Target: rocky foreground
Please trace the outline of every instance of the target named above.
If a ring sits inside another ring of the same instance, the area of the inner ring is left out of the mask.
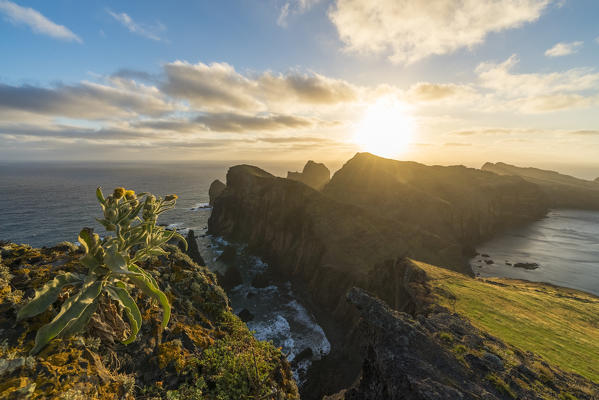
[[[135,298],[142,312],[143,324],[136,341],[128,345],[120,343],[130,329],[122,313],[113,301],[105,297],[83,335],[54,340],[36,356],[29,355],[37,329],[51,319],[60,310],[60,304],[70,296],[68,288],[62,293],[55,308],[47,311],[32,319],[16,322],[16,311],[33,295],[35,290],[62,271],[80,272],[84,270],[78,260],[82,253],[79,247],[69,243],[50,248],[37,249],[24,245],[2,242],[0,248],[0,399],[45,399],[49,398],[84,399],[298,399],[299,395],[285,356],[271,344],[257,341],[230,308],[227,297],[211,272],[193,261],[174,246],[168,246],[169,255],[158,257],[142,266],[153,275],[170,300],[172,313],[168,327],[160,333],[161,312],[158,306],[139,294]]]

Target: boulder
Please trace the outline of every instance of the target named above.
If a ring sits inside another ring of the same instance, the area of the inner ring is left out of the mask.
[[[220,196],[227,186],[222,182],[220,180],[216,179],[211,184],[209,188],[209,204],[212,205],[214,204],[214,200],[219,196]]]
[[[315,189],[320,190],[330,181],[330,170],[322,163],[316,163],[310,159],[305,165],[302,172],[288,172],[287,179],[299,181]]]

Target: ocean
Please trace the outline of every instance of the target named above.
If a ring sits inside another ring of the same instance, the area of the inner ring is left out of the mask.
[[[550,211],[545,218],[522,227],[512,229],[481,245],[476,250],[481,254],[470,260],[473,271],[483,277],[502,277],[544,282],[585,291],[599,296],[599,212],[591,211],[561,209]],[[537,263],[539,268],[531,270],[513,267],[514,263]],[[487,264],[487,260],[492,260],[493,264]]]
[[[102,186],[106,194],[111,193],[113,188],[120,186],[140,192],[149,192],[161,196],[174,193],[179,196],[176,208],[161,215],[158,221],[185,234],[190,228],[195,231],[200,252],[211,270],[223,272],[227,267],[217,259],[227,244],[236,247],[243,283],[230,292],[231,305],[237,314],[245,308],[255,316],[247,325],[260,340],[269,340],[281,347],[291,361],[300,353],[310,347],[312,356],[292,365],[296,380],[301,384],[312,361],[320,358],[331,350],[324,332],[310,313],[295,296],[290,283],[254,289],[250,283],[254,275],[267,267],[263,260],[246,253],[243,244],[228,243],[223,239],[205,234],[210,213],[208,191],[210,183],[215,179],[225,180],[228,167],[239,163],[231,161],[218,163],[145,164],[135,163],[0,163],[0,239],[29,244],[35,247],[50,246],[63,241],[76,242],[79,231],[84,227],[92,227],[100,234],[105,233],[94,217],[101,217],[101,209],[95,197],[96,186]],[[255,164],[276,175],[285,176],[288,170],[302,170],[302,163],[261,163]]]

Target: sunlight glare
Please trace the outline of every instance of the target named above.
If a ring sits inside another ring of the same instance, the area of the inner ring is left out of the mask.
[[[414,131],[414,123],[406,107],[397,100],[392,98],[383,98],[368,107],[363,117],[356,127],[354,138],[354,142],[363,150],[379,156],[392,158],[406,152],[411,141]]]

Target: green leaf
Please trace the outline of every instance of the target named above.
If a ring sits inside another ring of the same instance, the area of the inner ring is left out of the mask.
[[[64,286],[71,285],[81,284],[83,280],[80,275],[68,272],[57,276],[51,281],[47,283],[41,289],[37,291],[34,297],[30,302],[20,309],[17,315],[17,322],[25,318],[29,318],[39,314],[46,310],[51,304],[55,302]]]
[[[141,274],[144,276],[136,275],[132,275],[128,277],[143,293],[157,300],[163,308],[163,317],[161,325],[161,329],[165,328],[170,320],[171,308],[165,293],[160,290],[154,278],[142,269],[132,264],[131,270]]]
[[[86,254],[91,252],[95,248],[97,244],[95,240],[94,241],[93,229],[89,228],[83,228],[80,232],[78,239],[79,243],[83,246],[84,249]]]
[[[127,274],[131,272],[127,268],[127,262],[123,255],[118,252],[116,243],[113,243],[106,248],[106,253],[104,258],[104,262],[112,272],[120,274]]]
[[[174,239],[178,239],[182,244],[184,244],[185,251],[189,250],[188,249],[188,245],[187,241],[182,235],[177,232],[175,232],[175,233],[173,236]]]
[[[88,277],[81,290],[77,295],[70,298],[65,301],[60,311],[52,321],[40,328],[37,332],[35,340],[35,345],[31,351],[31,354],[36,354],[51,340],[57,336],[71,323],[76,323],[77,318],[84,317],[87,309],[94,306],[95,301],[101,292],[104,282],[95,280],[95,277]]]
[[[125,284],[120,282],[115,286],[110,286],[106,288],[110,296],[121,305],[127,315],[131,328],[131,336],[122,342],[124,344],[128,344],[134,341],[141,327],[142,321],[141,313],[136,303],[127,290]]]
[[[68,337],[77,333],[81,332],[87,325],[91,317],[96,310],[98,306],[98,302],[94,301],[90,306],[86,308],[79,318],[71,320],[61,332],[60,335],[62,337]]]
[[[103,205],[105,205],[105,199],[101,189],[101,187],[97,187],[96,192],[96,196],[99,202]]]

